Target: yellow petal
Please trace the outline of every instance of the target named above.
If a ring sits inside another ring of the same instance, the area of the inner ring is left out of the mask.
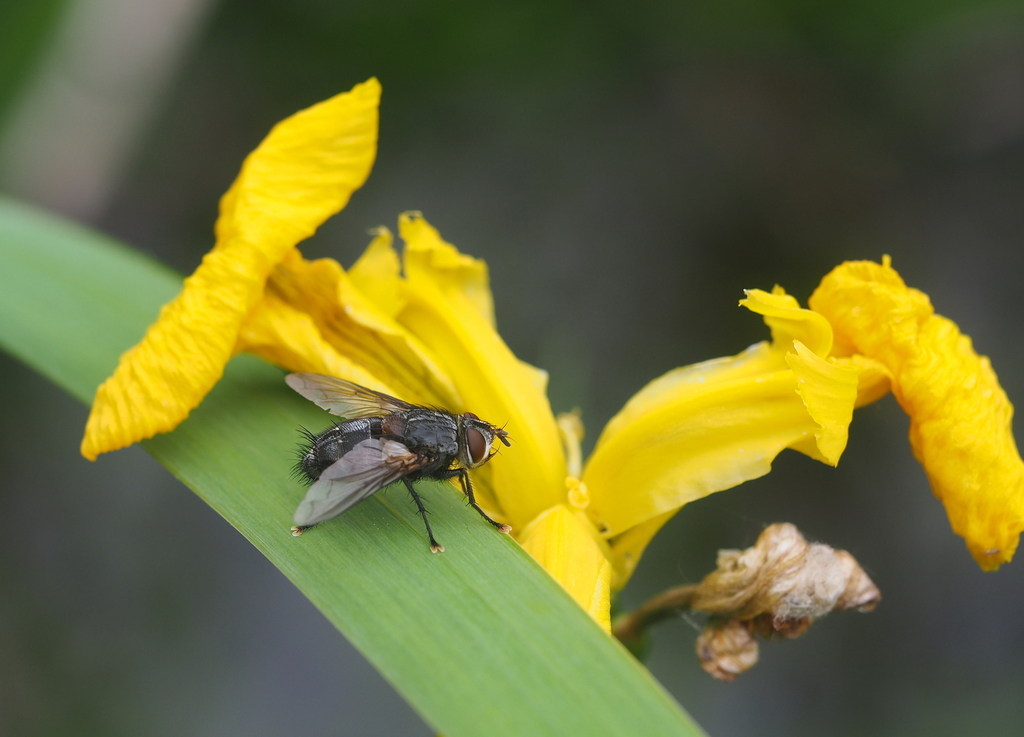
[[[294,250],[277,267],[268,281],[266,291],[310,317],[323,339],[339,353],[365,369],[368,374],[392,388],[391,394],[410,402],[451,407],[459,402],[459,395],[448,375],[419,340],[366,297],[340,265],[332,259],[305,260]],[[382,259],[382,243],[390,239],[390,234],[380,234],[371,244],[371,258]],[[381,288],[380,281],[368,288]],[[291,341],[300,339],[296,334]]]
[[[611,567],[587,522],[561,504],[547,510],[537,517],[522,534],[521,544],[598,623],[605,631],[610,632],[610,583]]]
[[[954,531],[965,538],[969,550],[984,570],[994,569],[1012,558],[1024,525],[1024,468],[1011,431],[1013,409],[985,357],[979,355],[953,322],[934,313],[927,295],[907,287],[885,257],[881,265],[871,262],[846,262],[827,275],[811,298],[811,306],[829,319],[836,332],[836,341],[848,351],[862,354],[882,363],[892,376],[892,391],[911,419],[910,439],[915,455],[924,466],[936,495],[942,500]]]
[[[569,475],[577,478],[581,477],[583,464],[582,455],[582,443],[584,436],[584,428],[579,410],[569,413],[561,413],[556,418],[556,422],[562,441],[562,445],[567,461],[567,470]]]
[[[380,312],[393,319],[401,312],[406,303],[405,289],[402,277],[400,260],[393,246],[393,236],[387,228],[381,227],[374,231],[375,236],[363,254],[348,272],[352,283]]]
[[[313,234],[326,219],[344,208],[353,192],[366,181],[375,159],[378,127],[378,111],[381,89],[379,82],[373,78],[353,89],[303,110],[278,123],[244,162],[240,174],[221,201],[221,213],[216,225],[217,249],[242,243],[265,255],[271,268],[285,251]]]
[[[98,389],[80,450],[87,459],[176,427],[217,382],[235,347],[241,325],[260,298],[267,276],[285,253],[346,204],[352,192],[366,180],[375,156],[380,85],[375,78],[347,92],[296,114],[278,124],[246,160],[238,177],[221,202],[221,213],[216,226],[217,243],[193,275],[185,280],[181,294],[164,308],[141,342],[123,355],[115,373]]]
[[[718,382],[757,376],[787,367],[786,354],[792,351],[794,341],[799,340],[809,347],[816,355],[825,356],[832,341],[832,330],[826,319],[810,310],[800,308],[798,302],[776,285],[772,293],[754,289],[745,291],[748,297],[738,303],[763,317],[773,334],[773,342],[766,349],[748,350],[736,356],[712,360],[674,370],[651,382],[632,398],[619,414],[614,417],[605,428],[603,436],[609,436],[662,403],[666,395],[679,385],[705,382],[710,372]]]
[[[323,337],[311,317],[272,295],[265,295],[244,324],[239,336],[237,352],[249,352],[292,372],[311,372],[339,377],[382,392],[393,394],[395,390],[336,350]]]
[[[818,356],[827,356],[831,348],[833,339],[832,328],[824,317],[810,310],[800,308],[796,298],[786,294],[780,286],[776,285],[771,294],[758,289],[745,290],[746,298],[738,303],[756,313],[764,316],[764,320],[771,330],[773,346],[784,353],[791,351],[794,340],[799,340]]]
[[[452,245],[443,240],[437,230],[431,226],[419,212],[412,211],[400,215],[400,232],[407,245],[405,263],[408,277],[414,271],[427,276],[442,293],[459,296],[461,305],[472,308],[492,329],[496,328],[492,295],[490,290],[488,271],[485,262],[461,253]]]
[[[857,393],[860,367],[846,366],[826,357],[832,345],[832,328],[822,316],[801,307],[777,285],[772,293],[751,289],[740,304],[763,316],[773,335],[773,343],[755,344],[739,355],[676,369],[648,384],[607,425],[581,479],[588,493],[587,513],[595,526],[611,543],[616,586],[625,582],[653,534],[684,504],[768,473],[775,456],[788,446],[834,466],[845,447],[848,427]]]
[[[773,349],[769,343],[762,342],[735,356],[714,359],[675,369],[650,382],[628,401],[626,405],[606,425],[598,442],[599,446],[605,439],[616,435],[625,428],[663,405],[666,397],[700,388],[710,380],[720,383],[758,377],[765,374],[786,369],[784,353]]]
[[[787,355],[786,360],[796,377],[796,389],[812,419],[817,423],[818,427],[815,431],[815,457],[830,465],[836,465],[847,444],[848,430],[857,396],[859,372],[855,369],[838,365],[818,356],[797,339],[794,343],[795,352]]]
[[[601,533],[611,538],[659,514],[674,511],[686,503],[768,473],[775,455],[804,438],[813,438],[818,427],[796,392],[796,379],[791,369],[748,371],[748,367],[771,365],[774,353],[768,343],[760,343],[735,357],[719,359],[676,370],[649,385],[637,396],[646,410],[639,413],[631,400],[617,417],[607,426],[586,466],[583,480],[590,492],[589,512]]]
[[[565,498],[566,465],[555,423],[538,371],[518,361],[493,328],[490,295],[484,264],[461,254],[442,239],[422,217],[408,213],[400,219],[400,232],[406,243],[405,264],[408,303],[399,316],[399,321],[423,342],[454,383],[462,399],[461,405],[448,408],[458,411],[471,411],[488,421],[505,425],[514,444],[504,454],[480,470],[490,474],[496,502],[507,520],[517,529]]]
[[[834,466],[845,445],[859,376],[868,374],[868,382],[875,380],[874,367],[870,362],[842,363],[833,359],[826,360],[818,357],[798,341],[793,341],[797,352],[786,356],[797,382],[796,390],[817,427],[812,435],[803,435],[788,446]],[[620,589],[632,574],[646,546],[656,533],[675,513],[674,509],[654,516],[609,539],[613,571],[612,590]],[[703,377],[707,383],[707,369],[714,371],[720,381],[734,381],[744,376],[754,377],[776,363],[766,357],[772,352],[756,345],[749,353],[762,355],[761,361],[754,357],[716,360],[672,372],[643,390],[642,394],[661,383],[662,392]],[[655,397],[646,397],[649,407],[656,404]]]
[[[844,357],[834,357],[830,359],[837,365],[847,367],[857,372],[858,378],[857,398],[855,408],[863,407],[880,399],[891,391],[891,376],[889,370],[880,362],[859,354],[855,354]]]

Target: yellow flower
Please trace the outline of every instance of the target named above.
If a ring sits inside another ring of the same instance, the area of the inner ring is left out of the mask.
[[[200,403],[234,353],[247,350],[291,371],[332,374],[408,400],[505,422],[516,443],[505,462],[487,464],[474,473],[480,503],[494,519],[511,524],[520,543],[607,629],[610,593],[625,584],[650,539],[671,515],[688,502],[765,474],[778,453],[789,447],[834,466],[844,450],[853,409],[893,390],[912,418],[912,443],[958,531],[985,568],[1011,558],[1022,524],[1021,462],[1009,431],[1011,409],[984,358],[977,357],[952,323],[932,314],[925,295],[906,288],[888,264],[847,263],[825,278],[806,310],[778,286],[770,293],[751,289],[741,304],[763,317],[773,337],[737,355],[677,369],[648,384],[608,423],[585,467],[580,452],[583,425],[574,414],[554,418],[546,397],[546,373],[515,358],[496,331],[486,264],[457,251],[418,212],[400,215],[398,229],[406,247],[400,259],[388,230],[380,228],[364,254],[348,272],[331,259],[308,261],[294,247],[342,207],[367,177],[375,156],[380,85],[374,79],[280,122],[246,160],[238,178],[222,200],[215,247],[136,347],[125,353],[114,374],[98,389],[81,448],[87,459],[174,428]]]

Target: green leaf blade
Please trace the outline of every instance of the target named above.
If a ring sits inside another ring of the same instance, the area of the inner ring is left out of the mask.
[[[401,487],[388,490],[297,539],[290,535],[291,516],[304,490],[289,477],[298,426],[324,427],[330,418],[286,388],[279,369],[243,355],[232,361],[219,385],[175,432],[146,441],[145,448],[255,545],[343,632],[429,723],[449,737],[480,735],[698,735],[702,732],[638,663],[606,635],[513,540],[494,531],[465,506],[458,492],[449,484],[422,483],[435,532],[447,553],[430,555],[421,521]],[[138,340],[161,306],[180,289],[180,276],[102,237],[14,203],[0,200],[0,344],[80,399],[88,401],[124,351]],[[495,462],[515,463],[514,448]]]

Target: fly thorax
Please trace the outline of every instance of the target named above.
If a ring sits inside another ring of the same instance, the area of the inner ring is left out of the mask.
[[[405,421],[404,442],[412,451],[423,452],[435,457],[450,456],[454,457],[458,454],[457,426],[454,418],[447,414],[428,410],[415,410],[406,413]]]

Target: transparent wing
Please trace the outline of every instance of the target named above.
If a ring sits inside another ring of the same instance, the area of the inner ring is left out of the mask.
[[[422,466],[425,462],[401,443],[390,439],[379,438],[362,441],[323,472],[319,478],[310,488],[295,513],[294,522],[301,527],[311,526],[337,516],[382,488]]]
[[[285,380],[292,389],[332,414],[350,419],[384,415],[412,409],[413,405],[385,394],[371,390],[354,383],[333,377],[310,373],[294,373],[288,375]]]

